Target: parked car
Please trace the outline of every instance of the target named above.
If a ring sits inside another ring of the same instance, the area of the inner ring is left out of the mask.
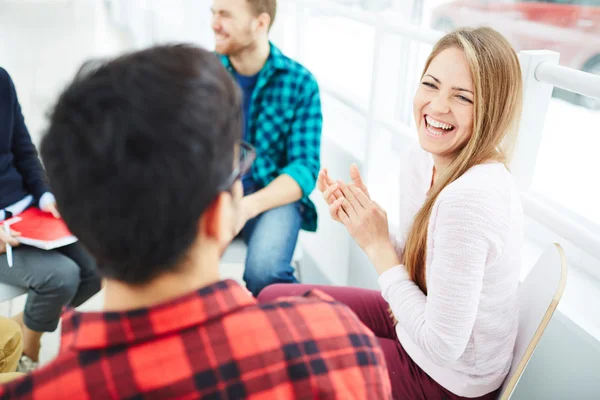
[[[433,10],[432,27],[437,30],[448,31],[458,26],[478,26],[485,25],[493,27],[509,38],[517,50],[534,50],[545,49],[560,52],[560,64],[569,67],[600,75],[600,0],[456,0],[444,4]],[[555,95],[591,109],[600,110],[600,101],[579,95],[568,94],[563,91],[556,91]]]

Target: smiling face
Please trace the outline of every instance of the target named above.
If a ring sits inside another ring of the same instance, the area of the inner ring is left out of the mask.
[[[214,0],[211,10],[213,15],[212,22],[212,28],[215,34],[215,50],[220,54],[234,56],[255,45],[255,43],[261,36],[267,34],[270,20],[266,14],[255,16],[247,0]]]
[[[433,155],[435,160],[448,164],[465,145],[472,135],[474,115],[474,87],[469,66],[463,50],[452,47],[442,51],[431,62],[422,79],[414,99],[414,113],[418,134],[419,141],[422,148]]]

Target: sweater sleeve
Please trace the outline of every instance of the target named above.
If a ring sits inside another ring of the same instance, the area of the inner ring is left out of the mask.
[[[13,106],[14,127],[12,147],[12,152],[14,156],[15,166],[23,178],[26,188],[34,197],[38,201],[45,192],[49,192],[45,179],[45,174],[36,149],[32,141],[24,120],[24,119],[13,82],[9,77],[11,93],[13,101],[12,108]]]
[[[438,201],[438,206],[432,213],[429,233],[433,236],[427,241],[433,244],[432,251],[428,251],[427,296],[423,293],[409,277],[404,266],[397,266],[383,273],[379,278],[383,297],[389,304],[400,325],[417,345],[438,365],[445,366],[457,361],[464,352],[471,336],[478,308],[486,265],[493,264],[502,252],[508,221],[506,208],[499,196],[493,193],[482,193],[466,191],[449,193]]]

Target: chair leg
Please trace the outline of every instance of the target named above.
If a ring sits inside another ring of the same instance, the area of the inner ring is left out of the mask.
[[[292,262],[296,272],[296,277],[299,282],[302,283],[301,273],[300,266],[300,262],[296,260]]]

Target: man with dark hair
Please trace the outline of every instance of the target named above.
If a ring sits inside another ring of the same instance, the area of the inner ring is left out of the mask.
[[[291,263],[300,230],[315,232],[317,225],[316,209],[309,196],[315,186],[320,167],[320,153],[322,117],[319,88],[312,74],[300,64],[287,57],[269,40],[268,35],[276,14],[276,0],[213,0],[212,12],[213,16],[212,26],[216,41],[215,49],[224,65],[236,80],[243,91],[244,139],[257,148],[257,157],[253,167],[243,178],[245,196],[241,204],[241,217],[238,227],[248,247],[244,278],[248,288],[255,296],[267,285],[275,283],[297,283]]]
[[[376,338],[348,308],[314,290],[301,297],[260,304],[235,281],[219,279],[219,258],[235,234],[242,195],[241,179],[252,163],[254,149],[241,141],[241,114],[239,89],[213,53],[186,45],[156,47],[126,55],[83,72],[64,90],[55,107],[41,149],[53,193],[67,225],[98,261],[98,267],[105,280],[104,312],[92,313],[71,312],[64,317],[60,354],[52,363],[17,381],[0,388],[0,398],[72,399],[197,398],[226,399],[291,398],[390,399],[390,386],[382,351]]]

